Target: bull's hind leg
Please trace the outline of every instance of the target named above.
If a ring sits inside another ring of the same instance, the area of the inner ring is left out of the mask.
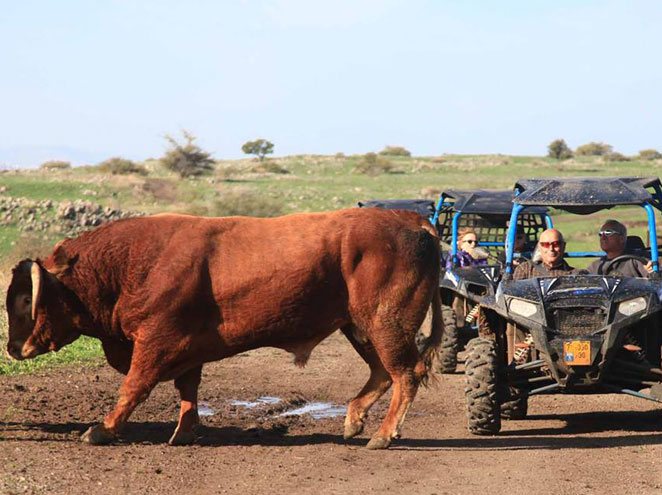
[[[379,357],[371,343],[369,341],[363,342],[357,336],[356,328],[351,324],[341,329],[355,349],[368,365],[370,369],[370,377],[362,389],[356,397],[349,402],[344,427],[344,438],[349,439],[359,434],[363,431],[365,419],[370,408],[388,389],[392,383],[390,375],[385,369]]]
[[[174,383],[180,394],[181,401],[178,425],[169,441],[169,445],[188,445],[195,441],[194,427],[199,424],[198,403],[197,405],[198,393],[198,388],[201,380],[202,366],[199,366],[186,372],[175,379]]]
[[[407,412],[413,401],[421,381],[427,373],[426,366],[420,357],[413,339],[403,339],[399,340],[379,341],[375,342],[375,348],[386,370],[393,381],[392,396],[388,411],[379,429],[373,436],[367,446],[370,449],[383,449],[389,446],[393,438],[398,438]],[[381,335],[389,334],[385,332]]]

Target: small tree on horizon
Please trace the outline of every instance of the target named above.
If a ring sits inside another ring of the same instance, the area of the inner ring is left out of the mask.
[[[198,176],[212,170],[215,162],[211,157],[210,153],[203,151],[199,146],[195,144],[196,137],[186,130],[182,130],[182,134],[185,140],[184,144],[180,143],[170,135],[166,135],[165,138],[171,146],[160,161],[166,169],[176,172],[182,177]]]
[[[655,160],[662,159],[662,153],[661,153],[655,149],[645,149],[640,151],[639,152],[638,157],[636,157],[640,160],[649,161]]]
[[[564,139],[557,139],[548,144],[548,157],[560,160],[568,159],[573,157],[573,153],[566,143]]]
[[[256,155],[260,161],[264,160],[265,156],[268,154],[272,154],[274,149],[274,144],[267,140],[263,139],[255,139],[257,140],[245,142],[241,149],[245,154],[249,154]]]
[[[581,156],[601,156],[608,155],[613,152],[613,148],[611,145],[601,142],[590,142],[576,148],[575,153]]]
[[[51,160],[41,163],[40,168],[46,170],[62,170],[71,168],[71,163],[67,161],[61,160]]]
[[[411,152],[404,147],[400,146],[386,145],[384,149],[379,152],[380,155],[391,156],[411,157]]]

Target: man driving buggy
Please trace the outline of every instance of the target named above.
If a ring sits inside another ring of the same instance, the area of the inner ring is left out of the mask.
[[[622,257],[626,252],[627,228],[621,223],[615,220],[609,219],[603,224],[598,233],[600,240],[600,247],[606,255],[596,260],[587,268],[589,273],[601,275],[607,275],[627,277],[635,277],[646,278],[653,270],[651,261],[646,264],[632,257]]]

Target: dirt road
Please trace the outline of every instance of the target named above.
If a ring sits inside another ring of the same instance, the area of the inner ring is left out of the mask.
[[[161,384],[133,416],[119,444],[96,448],[78,442],[80,434],[113,407],[121,377],[106,365],[88,368],[66,368],[35,376],[0,377],[0,493],[127,494],[204,494],[208,493],[275,494],[395,493],[418,494],[637,494],[662,493],[662,411],[655,404],[624,396],[551,396],[531,398],[528,420],[506,422],[499,437],[475,437],[466,432],[462,375],[443,376],[435,388],[421,390],[406,420],[403,435],[388,451],[369,451],[363,447],[385,413],[386,398],[376,405],[362,437],[345,443],[342,437],[343,417],[333,410],[319,420],[308,414],[282,414],[315,402],[341,406],[357,392],[367,377],[367,368],[340,334],[335,334],[316,349],[306,369],[295,368],[288,354],[274,349],[263,349],[205,366],[201,394],[204,429],[197,445],[190,447],[169,447],[166,442],[174,427],[179,404],[173,385]]]

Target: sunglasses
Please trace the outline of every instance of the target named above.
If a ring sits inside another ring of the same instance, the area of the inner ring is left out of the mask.
[[[472,240],[464,240],[463,243],[476,244],[477,244],[478,241],[476,240],[470,239]]]
[[[602,230],[598,232],[598,235],[601,237],[610,237],[616,235],[622,235],[621,233],[613,230]]]
[[[557,240],[549,242],[542,241],[538,244],[543,248],[547,249],[552,248],[558,248],[561,246],[561,242]]]

